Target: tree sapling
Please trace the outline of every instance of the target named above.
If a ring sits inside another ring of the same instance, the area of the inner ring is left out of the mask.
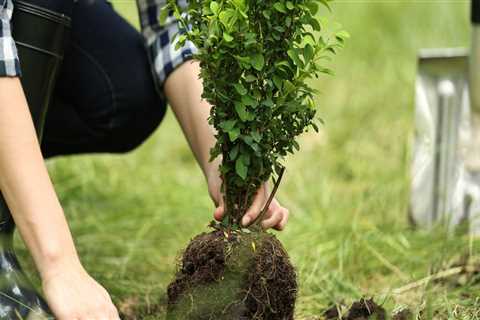
[[[342,31],[327,37],[316,15],[321,4],[328,7],[329,0],[190,0],[185,13],[171,0],[170,7],[186,31],[177,38],[179,47],[186,41],[192,41],[199,50],[195,57],[200,63],[204,88],[203,97],[213,106],[209,122],[216,128],[217,143],[211,152],[212,159],[221,157],[220,173],[222,177],[225,208],[225,216],[222,222],[212,224],[214,231],[197,236],[190,243],[183,254],[175,280],[168,286],[168,319],[240,319],[289,320],[293,319],[297,290],[296,273],[283,246],[274,236],[262,230],[260,223],[269,203],[265,205],[258,219],[246,228],[241,226],[241,219],[251,204],[256,192],[265,181],[276,177],[270,201],[277,189],[284,171],[283,160],[288,154],[300,150],[296,138],[309,128],[318,130],[315,118],[314,89],[307,83],[308,79],[331,71],[319,64],[323,59],[335,53],[348,35]]]

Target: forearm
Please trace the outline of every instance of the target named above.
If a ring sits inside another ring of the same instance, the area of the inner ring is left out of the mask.
[[[202,82],[198,77],[200,70],[198,62],[194,61],[190,61],[183,64],[168,77],[165,83],[165,93],[195,156],[205,175],[208,176],[218,163],[210,163],[210,149],[215,145],[215,131],[208,123],[208,118],[210,114],[211,105],[206,101],[201,98],[203,90]]]
[[[32,255],[40,273],[44,275],[52,269],[52,265],[66,262],[75,264],[77,257],[69,228],[47,172],[40,149],[26,101],[18,78],[0,78],[0,189],[9,207],[21,235]]]

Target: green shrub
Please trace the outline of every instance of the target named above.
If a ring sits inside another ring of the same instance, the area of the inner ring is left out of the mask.
[[[179,47],[188,39],[200,49],[195,58],[200,62],[204,87],[203,98],[213,105],[210,121],[217,131],[217,144],[211,151],[212,159],[222,155],[221,170],[226,207],[224,224],[235,228],[250,205],[257,189],[275,173],[279,174],[283,167],[282,162],[286,155],[300,149],[296,138],[310,127],[318,131],[315,118],[314,89],[307,83],[307,79],[331,72],[320,64],[323,59],[335,53],[348,35],[343,31],[327,38],[322,29],[322,25],[316,17],[320,5],[328,6],[328,0],[215,0],[189,1],[187,14],[183,14],[172,0],[170,4],[186,32],[178,37]]]

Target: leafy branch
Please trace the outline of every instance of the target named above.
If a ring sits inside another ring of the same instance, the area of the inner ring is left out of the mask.
[[[173,0],[169,0],[169,7],[180,22],[184,32],[176,39],[178,47],[184,45],[185,41],[192,41],[199,50],[195,57],[200,63],[204,88],[203,97],[213,106],[209,121],[217,130],[215,147],[211,151],[211,158],[223,157],[220,169],[223,180],[223,191],[225,195],[227,225],[237,226],[251,204],[256,191],[268,179],[282,170],[284,157],[299,150],[298,136],[310,128],[318,130],[314,97],[316,91],[306,81],[323,73],[332,73],[329,69],[322,66],[321,62],[341,48],[348,34],[343,31],[336,33],[334,37],[326,37],[322,23],[316,17],[321,5],[330,8],[328,0],[190,0],[185,12]]]

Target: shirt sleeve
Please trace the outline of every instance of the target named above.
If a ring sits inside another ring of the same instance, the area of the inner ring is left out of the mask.
[[[10,21],[12,16],[13,8],[13,4],[11,0],[0,0],[0,77],[11,76],[9,77],[20,76],[20,66],[16,46],[13,38],[12,38]]]
[[[174,17],[172,12],[169,12],[166,20],[162,25],[160,22],[160,11],[165,10],[166,0],[137,0],[140,17],[141,29],[147,45],[147,49],[156,75],[158,84],[162,86],[167,77],[179,66],[186,61],[192,59],[193,55],[197,50],[193,43],[187,41],[183,47],[175,50],[176,40],[172,41],[175,34],[182,32],[178,22]],[[187,5],[187,0],[178,0],[178,5],[184,9]]]

